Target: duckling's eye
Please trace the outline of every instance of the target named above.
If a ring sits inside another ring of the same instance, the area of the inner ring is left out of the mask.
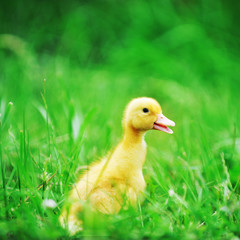
[[[147,108],[143,108],[143,112],[145,113],[149,112],[149,109]]]

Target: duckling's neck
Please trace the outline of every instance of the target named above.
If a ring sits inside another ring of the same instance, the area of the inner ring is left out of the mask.
[[[137,170],[137,169],[141,170],[145,161],[146,151],[146,144],[144,140],[145,131],[138,131],[130,127],[129,127],[125,129],[123,139],[120,145],[123,150],[123,154],[122,159],[125,163],[124,164],[125,166],[130,165],[127,167],[132,168]],[[126,162],[125,158],[126,159],[128,160]]]
[[[111,175],[115,168],[116,177],[121,178],[127,179],[130,183],[132,178],[137,175],[142,176],[142,168],[145,161],[146,153],[146,144],[144,140],[144,132],[140,131],[136,131],[135,129],[129,128],[125,128],[124,135],[122,140],[116,148],[112,154],[109,162],[108,167]]]
[[[144,143],[144,139],[145,131],[139,131],[131,127],[127,127],[124,132],[123,140],[122,142],[125,148],[126,147],[130,147],[138,145],[142,145]]]

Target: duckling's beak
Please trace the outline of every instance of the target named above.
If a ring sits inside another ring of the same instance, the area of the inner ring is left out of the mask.
[[[169,128],[166,126],[175,126],[175,122],[172,121],[166,117],[162,114],[157,114],[157,120],[154,122],[153,129],[159,130],[167,133],[171,134],[174,132]]]

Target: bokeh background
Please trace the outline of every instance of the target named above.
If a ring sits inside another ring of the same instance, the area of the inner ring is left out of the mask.
[[[38,168],[33,163],[34,174],[29,177],[33,183],[32,188],[43,182],[45,170],[50,177],[56,170],[58,175],[71,171],[69,185],[75,181],[79,165],[84,165],[103,155],[121,139],[121,118],[126,104],[134,97],[146,96],[156,98],[162,106],[165,115],[176,122],[173,136],[151,132],[146,137],[149,145],[148,160],[144,170],[149,177],[163,183],[159,194],[165,194],[174,183],[180,194],[183,190],[182,184],[194,181],[191,174],[185,171],[199,169],[207,185],[213,188],[226,180],[226,167],[234,191],[239,193],[240,153],[240,140],[239,136],[240,120],[239,112],[240,70],[240,54],[239,1],[207,0],[115,0],[103,0],[89,1],[85,0],[51,1],[41,0],[7,1],[3,0],[0,4],[0,96],[2,120],[1,141],[2,147],[2,178],[7,204],[8,219],[19,218],[14,202],[19,175],[14,170],[19,159],[30,161],[38,158]],[[60,177],[49,190],[55,197],[56,202],[60,202],[59,209],[62,203],[64,191],[59,188]],[[80,148],[80,153],[73,156],[81,161],[71,165],[71,153]],[[4,200],[2,196],[1,219],[5,219]],[[9,225],[5,222],[3,229],[7,229]],[[8,113],[10,100],[13,104]],[[59,164],[64,166],[63,170],[59,170]],[[197,191],[193,182],[193,192]],[[26,184],[26,189],[31,187]],[[11,214],[11,208],[15,209]],[[7,120],[3,118],[8,115]]]

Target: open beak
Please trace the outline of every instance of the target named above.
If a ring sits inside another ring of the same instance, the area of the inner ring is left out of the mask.
[[[159,130],[167,133],[171,134],[174,132],[169,128],[166,126],[175,126],[175,122],[174,122],[170,120],[162,114],[157,114],[157,120],[154,122],[153,129]]]

